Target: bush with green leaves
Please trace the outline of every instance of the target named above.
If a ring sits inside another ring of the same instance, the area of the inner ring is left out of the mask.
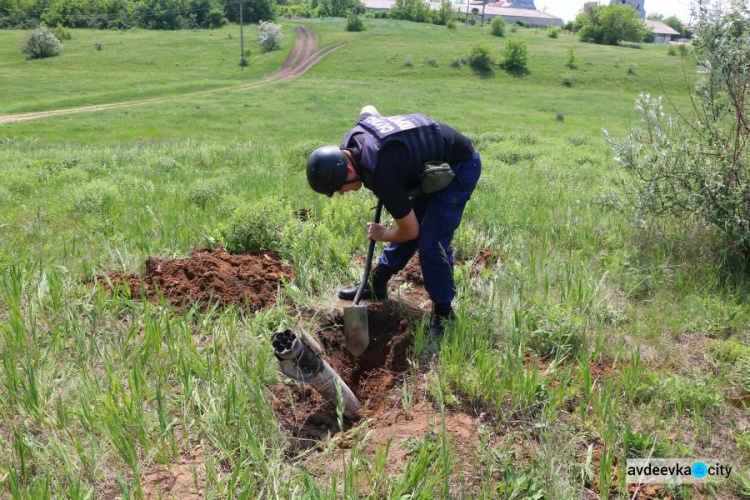
[[[501,16],[497,16],[492,19],[491,24],[491,31],[492,35],[501,37],[504,36],[507,25],[507,21]]]
[[[265,200],[246,203],[235,209],[228,222],[219,228],[219,240],[227,251],[231,253],[252,252],[267,250],[281,250],[282,231],[287,220],[293,218],[293,214],[287,205],[280,201],[272,202]]]
[[[492,59],[490,55],[490,48],[488,44],[484,42],[479,42],[471,47],[469,58],[469,65],[476,69],[483,70],[487,70],[491,69],[492,63]]]
[[[431,10],[429,2],[425,0],[396,0],[390,12],[390,17],[397,19],[418,22],[427,23],[432,22],[434,14]]]
[[[547,31],[547,36],[550,38],[558,38],[561,32],[560,28],[556,26],[552,26],[554,27],[550,27]]]
[[[69,29],[65,28],[62,24],[58,24],[54,31],[55,36],[61,41],[64,40],[72,40],[72,35]]]
[[[191,189],[188,194],[187,199],[190,203],[199,207],[204,208],[209,205],[218,203],[227,190],[224,184],[213,181],[209,182],[200,182]]]
[[[617,45],[622,41],[639,42],[648,32],[637,12],[629,5],[612,4],[605,6],[591,6],[585,13],[579,14],[575,21],[575,25],[578,31],[581,41],[600,44]]]
[[[264,51],[268,51],[280,49],[283,36],[281,26],[272,22],[260,21],[259,26],[258,44],[261,46]]]
[[[352,10],[349,13],[347,17],[346,31],[353,32],[360,32],[365,30],[365,26],[361,18],[356,12]]]
[[[22,53],[29,59],[37,59],[58,56],[61,50],[62,44],[52,31],[45,27],[40,27],[31,33],[21,48]]]
[[[501,64],[502,67],[506,69],[519,69],[524,68],[528,65],[529,57],[528,50],[526,42],[521,40],[516,40],[510,39],[505,45],[502,52],[503,58]]]
[[[101,179],[97,179],[81,186],[73,190],[72,195],[72,212],[77,215],[94,214],[101,214],[110,208],[120,197],[119,191],[116,186],[107,180]]]
[[[692,96],[693,110],[689,113],[683,109],[668,117],[663,108],[661,98],[642,93],[636,101],[636,109],[641,113],[641,127],[632,129],[628,137],[618,140],[607,136],[616,160],[624,169],[621,195],[635,207],[637,220],[645,221],[671,214],[680,220],[691,219],[703,225],[710,225],[723,235],[727,252],[740,257],[746,268],[750,259],[750,161],[747,156],[750,115],[750,97],[747,91],[750,86],[750,46],[747,42],[747,35],[750,31],[750,8],[741,0],[731,0],[727,9],[710,9],[707,2],[699,0],[702,15],[697,30],[694,52],[702,76]]]

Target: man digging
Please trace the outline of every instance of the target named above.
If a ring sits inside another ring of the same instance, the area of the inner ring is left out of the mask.
[[[433,303],[429,334],[440,337],[456,317],[451,304],[456,294],[453,276],[453,252],[450,245],[466,205],[477,184],[481,171],[481,160],[471,140],[447,125],[422,114],[413,114],[382,117],[374,106],[368,105],[362,108],[356,124],[345,136],[341,146],[324,146],[313,151],[307,162],[307,180],[313,191],[329,196],[359,190],[363,184],[374,193],[395,220],[396,228],[390,228],[371,222],[367,224],[368,238],[389,243],[380,257],[361,298],[365,300],[385,300],[387,296],[387,282],[395,274],[402,270],[418,249],[425,288]],[[354,300],[359,285],[339,291],[340,299]]]

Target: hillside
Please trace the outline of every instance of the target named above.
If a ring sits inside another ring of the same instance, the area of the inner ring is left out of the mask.
[[[620,138],[639,121],[632,104],[640,92],[664,94],[680,106],[688,102],[685,81],[696,77],[693,63],[658,46],[606,47],[583,44],[567,34],[551,40],[543,31],[520,29],[498,39],[477,27],[441,27],[368,18],[365,33],[346,33],[343,20],[285,21],[282,51],[261,54],[253,43],[249,68],[238,68],[238,28],[167,33],[76,30],[57,59],[24,62],[17,48],[25,33],[0,30],[0,115],[163,97],[164,101],[0,125],[0,398],[0,489],[9,498],[743,498],[750,494],[748,417],[750,308],[746,278],[726,272],[712,230],[688,220],[645,225],[617,195],[619,173],[601,128]],[[365,223],[373,218],[374,197],[364,191],[331,198],[316,195],[308,188],[303,168],[310,152],[319,145],[339,142],[363,104],[374,104],[384,114],[422,111],[470,135],[483,158],[483,173],[454,239],[458,323],[441,340],[426,336],[430,305],[416,261],[391,281],[389,302],[368,304],[374,347],[360,360],[346,352],[339,288],[357,281],[365,257]],[[328,361],[366,406],[364,419],[349,420],[307,386],[279,375],[270,337],[285,328],[315,335]],[[715,484],[674,486],[625,484],[625,460],[650,456],[713,459],[734,467],[728,480]],[[315,31],[319,48],[345,42],[299,77],[257,88],[237,89],[277,71],[294,47],[293,28],[299,24]],[[526,72],[477,73],[466,65],[453,66],[479,40],[488,42],[496,59],[509,37],[527,41],[531,59]],[[571,47],[577,62],[572,69],[563,64]]]

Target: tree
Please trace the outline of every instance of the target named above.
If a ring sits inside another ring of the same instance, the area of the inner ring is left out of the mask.
[[[679,32],[681,37],[686,37],[687,33],[686,28],[683,24],[680,19],[675,16],[671,16],[663,19],[661,22],[669,26],[674,30]]]
[[[727,0],[728,7],[724,8],[718,2],[710,8],[707,0],[698,0],[699,18],[694,53],[702,77],[691,96],[693,105],[690,114],[674,110],[677,116],[666,116],[661,99],[642,94],[635,103],[641,114],[642,127],[633,129],[627,139],[615,140],[608,137],[617,161],[626,170],[623,187],[624,198],[632,202],[642,220],[671,214],[681,219],[696,220],[713,227],[724,235],[730,253],[741,256],[746,266],[750,266],[750,160],[747,155],[750,132],[750,46],[747,42],[750,31],[750,8],[741,0]]]
[[[258,22],[262,20],[269,21],[276,19],[275,8],[275,4],[274,0],[255,0],[243,2],[243,23],[250,23]],[[239,23],[239,2],[233,1],[226,3],[225,10],[227,19],[232,22]]]
[[[579,26],[579,36],[581,41],[602,44],[617,45],[622,41],[639,42],[647,32],[640,17],[632,7],[625,5],[612,4],[607,6],[593,6],[585,13],[579,14],[574,25]]]
[[[396,0],[394,5],[390,12],[392,18],[396,19],[413,21],[418,22],[429,22],[431,19],[431,13],[429,3],[424,0]]]

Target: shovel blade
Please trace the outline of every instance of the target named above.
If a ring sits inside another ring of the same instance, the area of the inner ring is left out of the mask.
[[[344,320],[345,336],[348,350],[356,357],[360,357],[365,351],[369,344],[369,331],[367,307],[362,305],[344,306]]]

